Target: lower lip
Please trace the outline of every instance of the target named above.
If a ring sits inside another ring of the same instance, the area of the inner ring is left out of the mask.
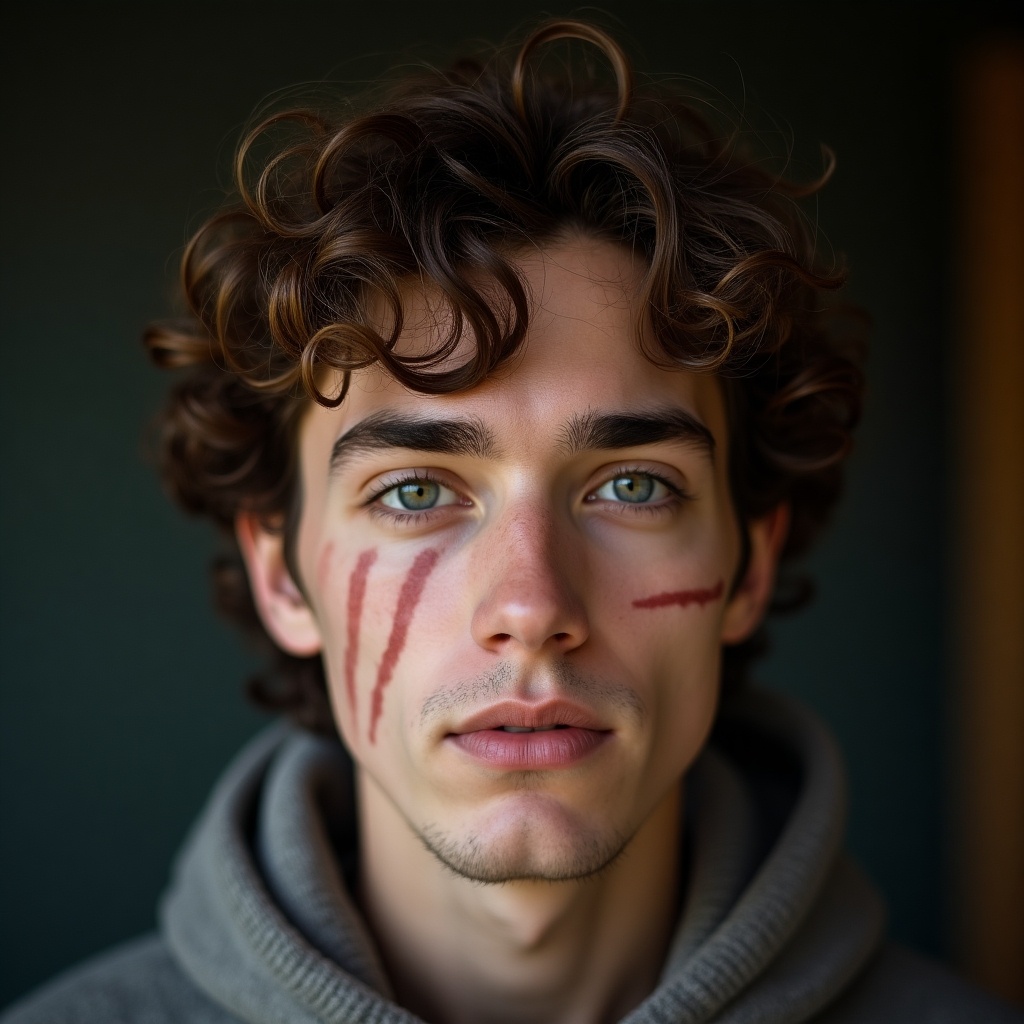
[[[501,730],[482,730],[449,736],[452,742],[471,757],[491,767],[521,770],[556,768],[575,764],[591,754],[609,738],[610,732],[573,727],[532,732],[512,733]]]

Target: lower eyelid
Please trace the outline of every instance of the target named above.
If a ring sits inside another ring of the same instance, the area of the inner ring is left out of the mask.
[[[438,513],[451,506],[442,506],[415,512],[410,510],[402,510],[377,504],[369,506],[368,512],[372,517],[382,519],[393,525],[423,525],[434,517]]]

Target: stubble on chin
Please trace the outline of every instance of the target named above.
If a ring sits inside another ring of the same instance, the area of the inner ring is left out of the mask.
[[[424,848],[448,871],[458,877],[482,885],[500,885],[516,882],[545,882],[554,883],[591,880],[608,870],[624,853],[632,837],[615,832],[608,834],[577,834],[568,842],[563,835],[559,849],[553,849],[549,824],[525,821],[509,829],[512,833],[486,843],[475,835],[457,837],[429,825],[416,832]]]

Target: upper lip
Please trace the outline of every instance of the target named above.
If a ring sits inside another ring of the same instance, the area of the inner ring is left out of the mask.
[[[559,699],[531,703],[527,701],[507,700],[488,706],[460,723],[451,731],[454,735],[511,726],[521,728],[541,728],[558,725],[602,731],[606,729],[591,710],[573,702]]]

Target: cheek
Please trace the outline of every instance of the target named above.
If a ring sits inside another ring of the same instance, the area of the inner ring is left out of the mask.
[[[404,570],[382,569],[375,547],[359,552],[354,563],[340,564],[333,554],[333,544],[326,545],[317,565],[317,578],[320,585],[319,616],[325,638],[325,664],[336,722],[351,749],[365,740],[374,745],[385,708],[388,690],[401,660],[428,581],[439,559],[437,549],[422,550]]]
[[[632,609],[637,628],[634,633],[647,648],[652,682],[649,696],[652,714],[659,735],[655,744],[654,762],[666,777],[673,778],[686,771],[703,746],[714,719],[720,688],[722,647],[720,638],[724,598],[720,595],[710,597],[702,603],[698,600],[653,604],[649,607]],[[685,587],[681,593],[719,590],[718,583],[713,587]]]
[[[727,595],[727,557],[718,544],[705,542],[688,544],[680,550],[660,552],[660,557],[642,562],[629,577],[627,586],[620,589],[620,601],[632,619],[664,620],[677,624],[696,618],[710,617],[723,605]]]
[[[377,550],[372,548],[359,552],[354,560],[336,554],[334,542],[329,542],[321,552],[316,564],[317,591],[315,609],[324,643],[323,656],[329,694],[336,724],[350,747],[356,738],[359,710],[359,684],[360,670],[372,637],[367,637],[367,626],[375,617],[370,583],[371,573],[377,560]]]
[[[719,602],[723,598],[725,590],[724,579],[720,579],[712,586],[686,587],[682,589],[661,591],[632,601],[633,608],[645,610],[655,610],[676,607],[684,609],[693,606],[703,609],[706,605]]]
[[[397,600],[393,622],[377,673],[372,694],[368,737],[371,744],[375,743],[377,727],[383,708],[384,695],[403,651],[412,621],[423,594],[427,580],[437,564],[439,553],[436,549],[427,549],[418,554],[403,581]]]
[[[721,662],[721,625],[728,594],[724,560],[712,547],[696,553],[664,558],[638,568],[616,593],[618,655],[627,664],[633,662],[660,735],[654,761],[669,774],[692,761],[705,738],[716,708]]]
[[[343,670],[345,693],[348,709],[354,729],[357,719],[356,675],[359,655],[359,644],[363,626],[362,620],[369,574],[377,558],[377,549],[370,549],[360,553],[355,566],[349,575],[346,596],[344,620],[346,637]]]
[[[608,596],[619,617],[647,629],[646,623],[664,620],[679,625],[695,617],[710,617],[720,612],[726,601],[734,568],[734,556],[731,532],[715,513],[718,506],[709,501],[690,518],[682,518],[677,527],[652,535],[641,535],[639,544],[633,537],[631,544],[601,545],[604,556],[600,562],[601,590]]]

